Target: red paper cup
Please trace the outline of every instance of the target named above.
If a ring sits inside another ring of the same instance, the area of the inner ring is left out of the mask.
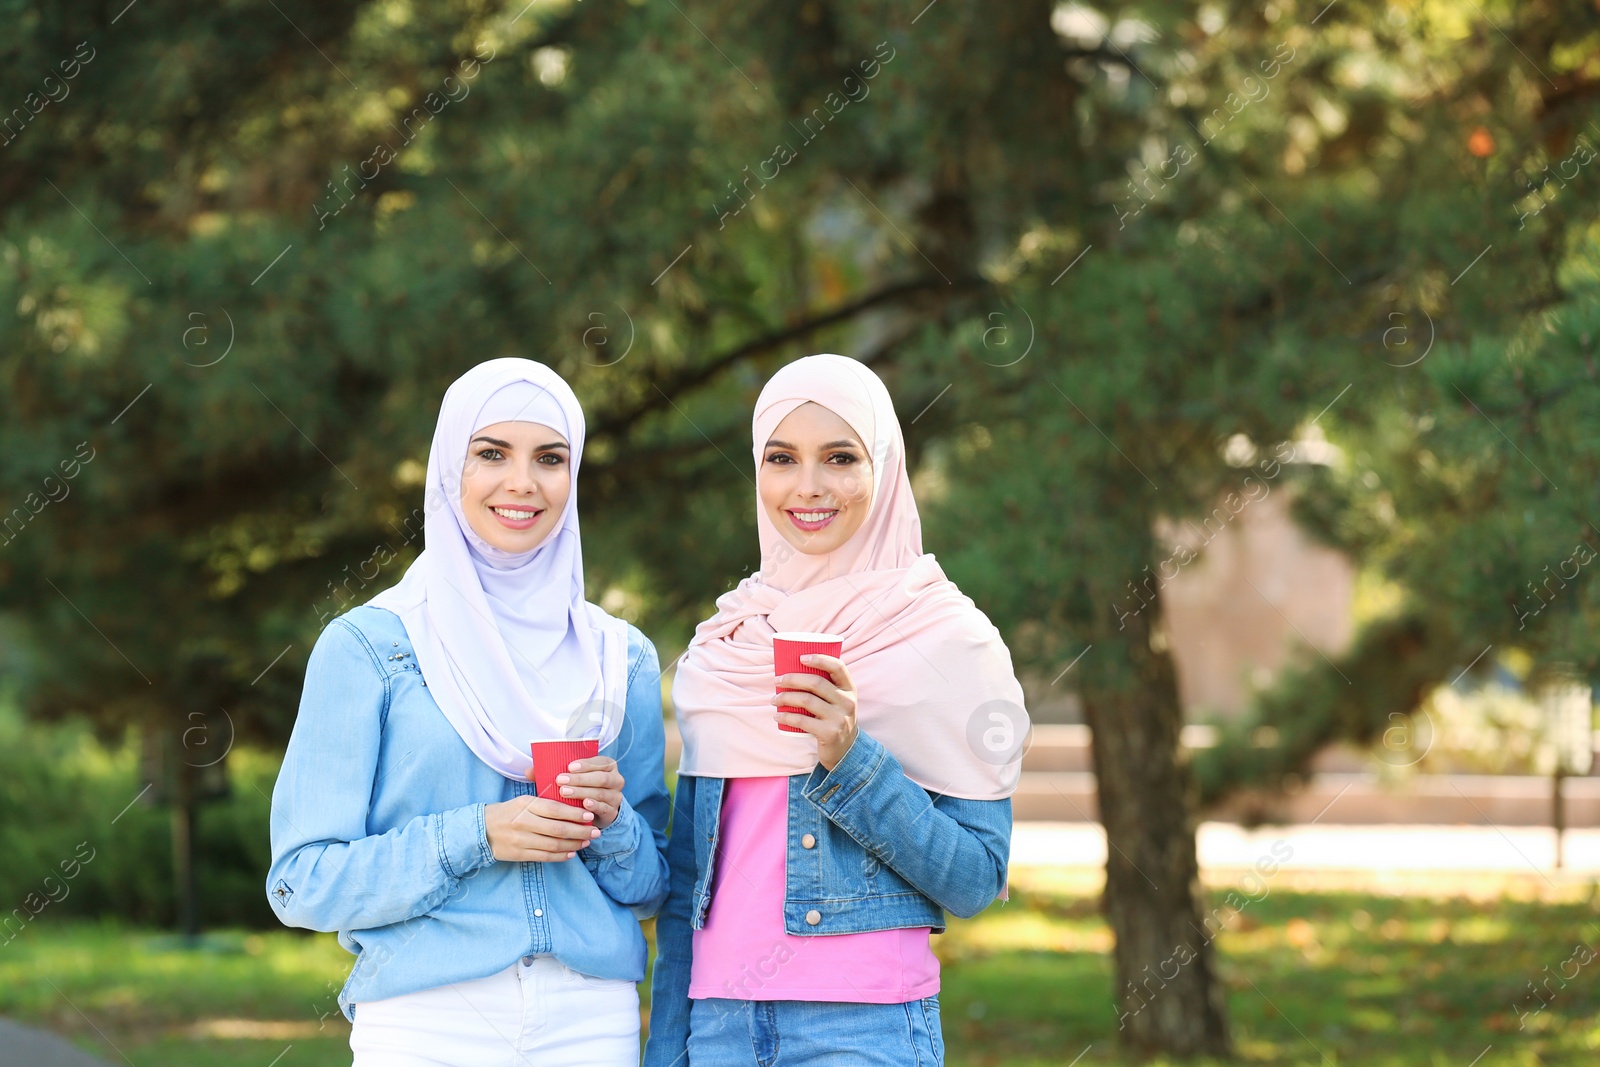
[[[531,741],[531,752],[534,765],[534,778],[538,797],[555,800],[568,805],[581,808],[583,804],[581,798],[560,796],[560,786],[555,780],[558,775],[568,772],[570,763],[575,760],[598,756],[599,744],[598,739]]]
[[[773,644],[775,667],[775,677],[793,673],[802,673],[827,676],[828,672],[818,668],[803,665],[800,660],[801,655],[822,654],[838,658],[841,653],[843,638],[837,635],[808,632],[782,632],[774,635]],[[800,728],[779,723],[778,728],[785,732],[805,733]],[[783,711],[808,715],[812,714],[797,707],[780,706]],[[778,686],[777,693],[796,691]]]

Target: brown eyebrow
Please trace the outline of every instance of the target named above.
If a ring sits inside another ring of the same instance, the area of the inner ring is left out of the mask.
[[[503,449],[513,449],[512,445],[505,441],[481,435],[474,438],[471,443],[482,441]],[[570,450],[570,446],[562,442],[555,442],[537,446],[534,451],[539,452],[557,450]]]
[[[823,444],[820,448],[824,450],[843,447],[848,448],[864,449],[858,442],[851,440],[841,440]],[[797,447],[788,443],[775,440],[768,440],[766,447],[771,448],[782,448],[794,451],[800,451]]]

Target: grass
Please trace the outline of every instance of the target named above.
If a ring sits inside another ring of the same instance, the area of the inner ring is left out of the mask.
[[[1593,1064],[1600,1050],[1600,957],[1585,964],[1575,945],[1600,945],[1600,899],[1590,883],[1548,884],[1537,878],[1439,876],[1359,882],[1284,873],[1262,895],[1231,916],[1217,941],[1235,1045],[1242,1062],[1287,1067],[1469,1067]],[[285,931],[212,933],[195,949],[167,935],[112,926],[42,919],[0,950],[0,1014],[52,1029],[112,1062],[144,1067],[207,1067],[242,1064],[313,1067],[349,1064],[348,1028],[334,999],[351,961],[330,936]],[[1117,1015],[1111,1004],[1110,935],[1097,910],[1098,878],[1092,871],[1014,871],[1012,899],[935,940],[944,966],[943,1017],[951,1067],[1063,1067],[1081,1053],[1080,1067],[1131,1063],[1116,1046]],[[1569,980],[1551,979],[1542,1012],[1528,985],[1564,971]],[[1211,886],[1218,905],[1227,886]]]
[[[130,1063],[138,1067],[218,1067],[241,1064],[265,1066],[292,1044],[277,1067],[349,1063],[348,1025],[338,1013],[336,997],[352,958],[328,935],[304,936],[291,931],[209,933],[193,949],[174,936],[108,924],[52,923],[42,919],[0,951],[0,1014],[63,1034],[112,1063]]]

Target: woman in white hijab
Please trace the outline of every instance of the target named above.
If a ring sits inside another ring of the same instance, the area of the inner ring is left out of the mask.
[[[652,916],[666,895],[664,745],[657,656],[642,633],[585,601],[576,489],[586,424],[575,396],[554,371],[526,359],[498,359],[476,366],[447,390],[430,451],[425,500],[425,550],[396,586],[328,624],[311,655],[300,711],[274,792],[268,895],[285,924],[339,933],[340,943],[358,957],[338,1002],[351,1021],[356,1067],[529,1063],[591,1067],[638,1063],[638,982],[644,977],[645,947],[638,920]],[[552,785],[567,802],[535,795],[530,742],[593,738],[600,755],[573,761]]]

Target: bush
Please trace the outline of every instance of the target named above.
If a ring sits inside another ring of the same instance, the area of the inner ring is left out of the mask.
[[[114,917],[142,924],[172,925],[175,915],[169,809],[153,805],[139,762],[139,737],[131,734],[115,748],[98,742],[81,724],[45,726],[23,723],[14,710],[0,707],[0,856],[0,946],[39,917]],[[276,927],[263,887],[270,856],[268,829],[271,787],[279,765],[278,756],[238,747],[228,757],[231,795],[201,806],[197,817],[195,861],[199,918],[203,925]]]

